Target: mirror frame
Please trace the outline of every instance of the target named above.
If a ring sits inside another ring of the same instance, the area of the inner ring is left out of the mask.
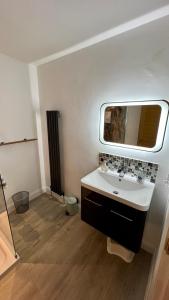
[[[147,100],[145,101],[138,101],[118,102],[111,102],[102,104],[100,111],[100,141],[102,144],[112,146],[126,148],[139,150],[151,152],[156,152],[160,151],[163,145],[164,137],[167,124],[169,105],[166,100]],[[114,106],[139,106],[141,105],[145,105],[143,106],[150,105],[159,105],[161,108],[161,112],[159,124],[155,146],[151,148],[138,146],[131,145],[118,143],[110,142],[104,140],[104,120],[105,110],[107,107]]]

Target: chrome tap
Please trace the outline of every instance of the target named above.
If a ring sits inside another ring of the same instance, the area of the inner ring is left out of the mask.
[[[143,168],[139,168],[138,170],[137,177],[137,181],[138,183],[142,183],[145,177],[144,169]]]
[[[127,166],[123,164],[121,164],[117,170],[117,173],[119,173],[119,178],[123,178],[124,176],[127,172]]]

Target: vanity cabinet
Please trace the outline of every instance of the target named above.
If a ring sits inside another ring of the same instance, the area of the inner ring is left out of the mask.
[[[144,228],[146,216],[147,212],[138,210],[118,202],[86,188],[82,186],[81,191],[81,219],[92,226],[130,250],[136,253],[140,250],[141,244]]]

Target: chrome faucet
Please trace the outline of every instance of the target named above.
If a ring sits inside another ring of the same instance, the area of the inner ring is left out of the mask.
[[[119,174],[119,178],[123,178],[124,176],[127,172],[127,166],[126,166],[123,164],[121,164],[117,170],[117,171]]]
[[[142,183],[145,177],[144,169],[143,168],[139,168],[138,170],[137,177],[137,181],[138,183]]]

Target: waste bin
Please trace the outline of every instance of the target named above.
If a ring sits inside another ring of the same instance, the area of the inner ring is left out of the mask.
[[[20,191],[22,192],[19,192],[13,195],[12,198],[15,206],[16,212],[17,213],[22,213],[26,212],[29,208],[29,192],[25,191]]]
[[[66,207],[66,213],[69,215],[73,215],[77,213],[78,211],[78,205],[76,197],[70,196],[65,196],[64,199],[65,199]]]

